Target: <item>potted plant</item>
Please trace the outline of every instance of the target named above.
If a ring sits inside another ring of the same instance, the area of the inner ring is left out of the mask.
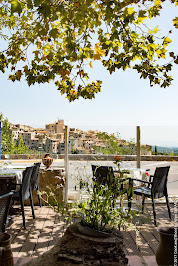
[[[78,218],[78,222],[81,226],[92,229],[97,232],[112,234],[113,230],[117,229],[119,230],[123,229],[124,231],[129,226],[131,226],[132,215],[131,212],[122,212],[121,208],[116,208],[116,199],[120,196],[122,196],[122,191],[118,192],[118,188],[121,180],[119,175],[114,176],[114,182],[109,185],[101,185],[99,189],[95,184],[90,184],[88,181],[84,180],[80,177],[78,181],[80,193],[84,193],[86,195],[85,200],[73,202],[66,205],[62,199],[57,197],[57,193],[52,189],[48,185],[48,192],[44,191],[40,192],[41,199],[50,207],[56,212],[63,217],[64,217],[67,224],[71,223],[74,216]],[[57,185],[55,190],[61,189],[62,184]]]
[[[123,245],[123,239],[120,230],[122,229],[126,230],[131,224],[131,219],[132,217],[130,213],[124,213],[118,208],[116,208],[116,191],[118,196],[118,186],[120,182],[120,177],[117,175],[111,185],[101,185],[100,188],[94,184],[82,179],[80,176],[79,181],[79,188],[81,192],[85,192],[88,196],[86,200],[78,201],[66,205],[61,199],[56,198],[56,194],[51,190],[46,198],[46,192],[41,192],[41,199],[45,193],[45,202],[57,212],[60,216],[64,217],[67,224],[72,223],[67,229],[61,239],[51,251],[43,254],[40,258],[36,259],[34,263],[30,262],[30,265],[44,265],[40,263],[45,260],[45,264],[49,258],[50,264],[55,264],[57,260],[63,263],[60,265],[73,265],[77,264],[82,265],[127,265],[128,261],[125,255]],[[73,223],[74,218],[77,219],[77,223]]]
[[[87,182],[80,179],[80,189],[81,191],[85,190],[86,194],[88,194],[88,199],[79,203],[75,204],[75,214],[80,213],[79,221],[80,227],[82,226],[87,228],[86,233],[88,234],[89,230],[87,229],[89,228],[93,230],[93,234],[100,235],[100,237],[103,232],[103,237],[113,233],[115,229],[121,230],[121,228],[125,230],[130,225],[131,217],[132,219],[131,213],[127,212],[127,213],[122,212],[121,208],[116,208],[116,199],[120,196],[122,196],[122,191],[117,191],[120,184],[120,175],[115,175],[112,183],[111,179],[109,184],[102,185],[98,188],[94,180],[94,184],[90,184]],[[112,178],[112,176],[109,177]],[[85,232],[85,230],[82,231]]]

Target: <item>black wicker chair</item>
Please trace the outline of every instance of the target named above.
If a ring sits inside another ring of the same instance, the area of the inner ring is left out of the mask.
[[[31,186],[31,178],[33,169],[33,165],[32,167],[27,167],[24,172],[23,175],[23,179],[21,184],[17,184],[15,185],[20,186],[20,189],[14,193],[13,200],[14,201],[20,201],[21,205],[21,209],[22,213],[23,223],[24,229],[26,229],[25,217],[24,208],[24,201],[29,198],[30,198],[30,202],[32,211],[33,219],[35,219],[34,208],[32,195]]]
[[[157,226],[156,220],[155,203],[155,199],[161,198],[165,196],[168,210],[169,217],[171,220],[171,215],[168,197],[167,186],[168,174],[170,167],[171,166],[166,166],[168,167],[157,167],[155,171],[154,175],[150,175],[150,177],[149,181],[140,180],[136,179],[131,179],[133,185],[133,180],[136,180],[146,184],[148,185],[146,186],[134,189],[133,192],[136,195],[140,195],[143,197],[142,204],[142,214],[144,210],[144,204],[146,196],[147,197],[152,199],[152,205],[153,209],[154,221],[155,226]]]
[[[0,194],[0,233],[6,232],[4,231],[6,230],[7,218],[10,204],[13,194],[13,192],[5,191],[1,191]]]
[[[37,163],[34,163],[32,174],[31,179],[31,188],[32,192],[36,190],[37,190],[38,199],[40,207],[42,206],[40,197],[38,193],[39,188],[38,181],[38,176],[41,163],[41,162]]]
[[[110,185],[111,179],[112,181],[114,180],[114,176],[113,167],[109,166],[102,166],[92,165],[92,169],[93,175],[94,186],[98,186],[98,187],[102,185]]]
[[[116,203],[114,203],[118,196],[123,195],[121,194],[127,193],[127,190],[123,188],[123,183],[124,179],[120,180],[119,187],[117,181],[115,184],[115,175],[113,169],[113,167],[109,166],[102,166],[92,165],[93,178],[94,186],[99,188],[101,185],[105,185],[107,184],[114,191],[113,198],[113,208],[115,204]]]

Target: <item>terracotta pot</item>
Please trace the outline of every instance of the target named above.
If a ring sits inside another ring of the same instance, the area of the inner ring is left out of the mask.
[[[14,266],[13,259],[13,257],[11,249],[11,235],[10,235],[6,233],[2,233],[1,235],[0,233],[0,266]]]
[[[51,159],[49,154],[45,154],[44,157],[43,159],[42,157],[42,161],[43,163],[46,167],[46,169],[49,168],[53,161],[53,159],[52,157]]]
[[[170,227],[168,228],[162,228],[158,229],[159,236],[160,240],[160,243],[156,251],[156,261],[158,265],[170,265],[168,266],[174,265],[174,227]]]

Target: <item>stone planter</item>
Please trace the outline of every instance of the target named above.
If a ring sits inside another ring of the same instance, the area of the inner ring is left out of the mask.
[[[46,266],[51,265],[68,266],[72,266],[76,265],[81,266],[90,266],[88,265],[97,266],[121,266],[128,265],[128,260],[125,255],[123,247],[123,240],[120,232],[116,231],[114,235],[112,234],[106,238],[95,237],[91,237],[81,234],[78,228],[78,222],[68,227],[64,235],[54,247],[50,250],[46,252],[42,255],[26,264],[26,266]]]

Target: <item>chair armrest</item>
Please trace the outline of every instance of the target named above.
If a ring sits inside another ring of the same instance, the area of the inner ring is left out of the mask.
[[[129,180],[129,178],[120,178],[119,181],[122,182]]]
[[[152,184],[152,182],[144,180],[133,178],[130,179],[137,181],[148,184]]]
[[[21,190],[22,188],[22,183],[17,184],[19,183],[17,183],[7,182],[8,186],[9,184],[12,192],[13,190],[15,192],[18,187],[18,190]]]
[[[154,175],[149,175],[149,182],[151,182],[152,178],[153,180]]]
[[[0,199],[5,197],[13,195],[15,193],[12,191],[10,192],[0,196]]]
[[[5,183],[17,186],[22,186],[22,183],[13,183],[8,181]]]

